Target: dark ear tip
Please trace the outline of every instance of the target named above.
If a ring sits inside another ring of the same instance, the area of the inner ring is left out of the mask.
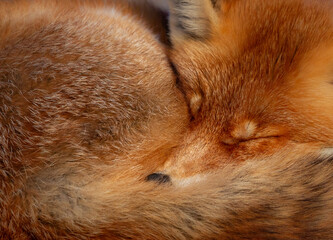
[[[171,180],[169,176],[161,173],[154,173],[149,175],[148,175],[145,180],[148,181],[154,181],[160,184],[168,183],[172,181]]]

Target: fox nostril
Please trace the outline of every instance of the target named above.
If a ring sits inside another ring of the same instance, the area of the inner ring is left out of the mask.
[[[171,180],[169,176],[161,173],[155,173],[148,175],[145,180],[148,181],[155,181],[160,184],[162,184],[166,183],[171,182]]]

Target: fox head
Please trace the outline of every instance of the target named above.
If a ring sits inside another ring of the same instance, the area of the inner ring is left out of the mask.
[[[223,0],[219,1],[199,0],[170,0],[170,37],[173,45],[170,56],[179,76],[179,85],[186,97],[192,118],[190,126],[180,147],[165,167],[175,176],[182,177],[206,172],[227,164],[237,164],[249,159],[264,159],[275,154],[283,154],[286,150],[296,148],[301,152],[309,151],[314,148],[332,145],[333,141],[333,31],[332,4],[328,1],[286,0]]]

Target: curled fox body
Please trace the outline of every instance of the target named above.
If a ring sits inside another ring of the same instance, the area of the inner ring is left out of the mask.
[[[0,239],[59,239],[100,237],[115,230],[109,229],[107,219],[115,213],[108,211],[109,216],[104,215],[105,207],[111,203],[100,197],[115,193],[119,198],[116,204],[121,204],[123,198],[112,185],[123,178],[143,179],[164,162],[170,151],[175,145],[187,117],[186,105],[180,92],[174,84],[175,80],[163,47],[156,32],[150,30],[150,20],[139,16],[143,14],[122,1],[45,1],[12,1],[0,3],[0,164],[0,208]],[[121,233],[127,227],[119,225],[116,230]],[[103,189],[97,189],[104,184]]]
[[[72,1],[13,1],[0,3],[0,147],[0,239],[241,239],[333,239],[333,152],[329,149],[306,155],[305,149],[313,150],[330,145],[330,129],[326,122],[314,122],[309,125],[314,130],[316,125],[322,132],[321,142],[316,134],[313,139],[282,145],[279,154],[271,154],[267,159],[244,152],[248,159],[241,164],[226,164],[225,155],[220,149],[215,152],[220,158],[207,154],[212,148],[189,148],[198,145],[193,137],[193,145],[182,142],[182,136],[193,136],[199,120],[208,124],[212,122],[202,115],[206,109],[202,96],[190,91],[191,74],[184,71],[184,64],[189,64],[189,71],[199,71],[188,60],[176,54],[188,39],[184,32],[196,38],[191,44],[198,44],[209,52],[201,34],[206,32],[211,36],[215,28],[206,25],[218,19],[210,1],[189,1],[187,6],[204,4],[203,28],[190,24],[181,24],[174,11],[183,11],[182,5],[171,3],[171,35],[175,49],[171,56],[181,77],[181,89],[185,94],[194,120],[190,123],[186,102],[178,88],[163,47],[157,40],[156,34],[149,30],[149,22],[124,2]],[[161,169],[170,174],[171,182],[159,185],[145,180],[147,175]],[[246,1],[235,1],[238,5],[226,5],[214,1],[214,7],[232,11],[245,8]],[[215,125],[210,127],[211,132],[200,132],[214,139],[222,133]],[[181,180],[199,173],[203,176],[199,180],[181,184]],[[243,137],[251,128],[258,130],[259,122],[254,121],[243,131],[238,131]],[[328,104],[320,113],[323,120],[330,109]],[[206,51],[194,48],[199,55],[189,55],[194,60]],[[321,69],[309,67],[305,70],[314,69],[320,73],[329,62],[325,60]],[[227,145],[235,144],[235,139],[223,138]],[[189,153],[194,153],[201,157],[201,163]],[[317,7],[324,18],[327,10]],[[301,6],[301,1],[289,1],[296,4],[295,8]],[[261,3],[255,0],[253,5],[260,9]],[[199,29],[200,34],[192,33],[191,29]],[[198,83],[200,95],[205,90]],[[209,99],[215,101],[217,97],[205,95]],[[236,161],[242,155],[232,154]],[[316,103],[308,109],[315,111]],[[205,83],[207,79],[195,78]],[[222,91],[224,86],[216,85]],[[323,91],[330,86],[323,85]],[[217,172],[207,173],[208,169]],[[221,115],[211,114],[214,118]]]

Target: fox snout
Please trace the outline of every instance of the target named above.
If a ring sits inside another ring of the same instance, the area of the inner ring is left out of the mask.
[[[247,124],[241,124],[234,128],[229,132],[217,134],[213,131],[206,128],[199,127],[196,129],[192,129],[187,132],[182,140],[180,145],[172,152],[170,157],[161,170],[161,172],[170,176],[172,180],[197,179],[193,176],[199,177],[231,165],[241,165],[249,161],[268,161],[275,156],[286,156],[295,155],[296,158],[312,152],[316,151],[322,147],[320,144],[295,142],[291,140],[286,136],[282,135],[281,136],[272,134],[262,135],[256,134],[256,126],[255,122],[247,122]],[[273,133],[267,131],[264,133]]]
[[[185,178],[204,173],[221,167],[227,162],[230,155],[225,147],[215,139],[208,135],[204,136],[198,136],[195,132],[190,132],[185,136],[181,145],[173,152],[163,168],[163,172],[173,177],[171,179]]]

